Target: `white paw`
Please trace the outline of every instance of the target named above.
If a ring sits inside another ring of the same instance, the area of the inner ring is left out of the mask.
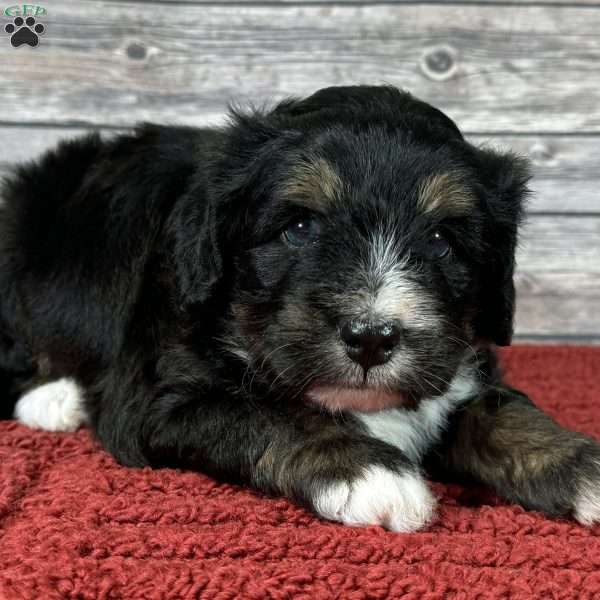
[[[22,396],[15,405],[14,416],[18,421],[30,427],[50,431],[75,431],[87,421],[83,405],[83,396],[81,388],[71,379],[65,378],[37,387]]]
[[[590,480],[585,480],[579,487],[576,501],[574,507],[573,515],[575,519],[584,525],[589,526],[600,521],[600,479],[596,481]]]
[[[365,471],[362,477],[350,483],[341,482],[332,484],[322,491],[314,504],[317,512],[323,517],[355,526],[380,525],[392,531],[401,532],[414,531],[426,525],[433,518],[436,501],[422,477],[417,474],[408,472],[400,474],[379,466],[372,466]]]

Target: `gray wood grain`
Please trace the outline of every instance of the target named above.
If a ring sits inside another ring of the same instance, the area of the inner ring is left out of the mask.
[[[561,216],[531,215],[521,230],[520,244],[517,253],[517,264],[521,270],[537,274],[560,271],[569,272],[600,273],[600,216],[579,216],[575,215]]]
[[[529,212],[543,212],[600,213],[600,136],[554,135],[537,136],[533,135],[516,136],[471,136],[470,140],[474,143],[502,150],[511,150],[529,158],[531,162],[533,177],[530,184],[532,195],[529,201]]]
[[[519,270],[516,276],[517,296],[517,305],[515,329],[520,336],[542,335],[551,336],[561,335],[595,337],[600,337],[600,273],[562,271],[535,273]]]
[[[549,212],[600,213],[600,136],[562,136],[558,135],[536,136],[532,135],[516,136],[471,136],[470,140],[476,144],[506,150],[510,149],[531,158],[534,176],[531,185],[533,193],[528,208],[532,213]],[[0,166],[33,158],[62,139],[69,139],[80,135],[90,130],[82,128],[31,127],[0,127]],[[100,129],[104,136],[114,135],[117,131]]]
[[[172,3],[167,10],[154,3],[54,0],[47,18],[47,31],[38,49],[12,49],[7,43],[1,48],[0,95],[4,122],[62,123],[75,121],[128,126],[133,118],[201,124],[218,118],[227,99],[261,102],[280,99],[288,94],[305,94],[323,86],[342,83],[389,82],[406,88],[446,110],[468,132],[509,131],[600,132],[600,10],[587,6],[538,6],[471,4],[341,4],[203,5]]]

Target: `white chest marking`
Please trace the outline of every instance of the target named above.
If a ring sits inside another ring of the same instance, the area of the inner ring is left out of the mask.
[[[419,406],[417,410],[411,411],[405,409],[397,408],[370,413],[365,413],[354,411],[353,413],[367,428],[370,435],[397,447],[403,451],[411,461],[419,462],[423,455],[431,445],[438,441],[446,426],[449,415],[466,399],[475,394],[479,386],[475,370],[465,368],[457,373],[448,390],[443,396],[424,399]]]
[[[75,381],[69,378],[64,378],[45,384],[33,389],[22,396],[15,405],[14,416],[19,422],[30,427],[50,431],[74,431],[86,423],[87,419],[83,404],[83,394],[82,390]]]

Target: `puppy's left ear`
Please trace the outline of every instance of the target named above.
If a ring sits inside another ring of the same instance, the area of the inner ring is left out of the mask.
[[[530,166],[526,159],[510,153],[503,154],[488,150],[477,150],[477,168],[483,185],[487,215],[486,223],[484,227],[484,240],[487,260],[482,269],[482,279],[478,302],[479,306],[474,325],[475,335],[478,340],[499,345],[509,345],[512,339],[515,302],[515,289],[513,279],[518,228],[523,218],[525,200],[528,194],[527,184],[530,178]]]

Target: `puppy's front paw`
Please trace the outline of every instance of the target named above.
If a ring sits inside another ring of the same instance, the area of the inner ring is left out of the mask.
[[[380,525],[392,531],[401,532],[415,531],[426,525],[433,518],[436,501],[424,480],[419,474],[409,471],[398,473],[380,466],[372,466],[365,470],[362,476],[350,482],[338,482],[330,484],[320,491],[314,503],[315,510],[323,517],[355,526]]]
[[[86,423],[87,419],[83,405],[83,395],[81,389],[72,379],[64,378],[53,382],[47,383],[33,389],[21,397],[15,405],[14,417],[23,424],[33,428],[50,431],[73,432]]]
[[[568,458],[546,470],[545,476],[536,482],[536,496],[539,502],[532,504],[531,508],[539,509],[553,515],[571,516],[583,525],[590,526],[596,523],[600,523],[600,445],[595,441],[577,434],[569,432],[567,438],[575,448]]]
[[[600,522],[600,446],[595,447],[596,452],[585,453],[579,473],[573,512],[575,519],[585,525],[590,526],[596,523]]]

